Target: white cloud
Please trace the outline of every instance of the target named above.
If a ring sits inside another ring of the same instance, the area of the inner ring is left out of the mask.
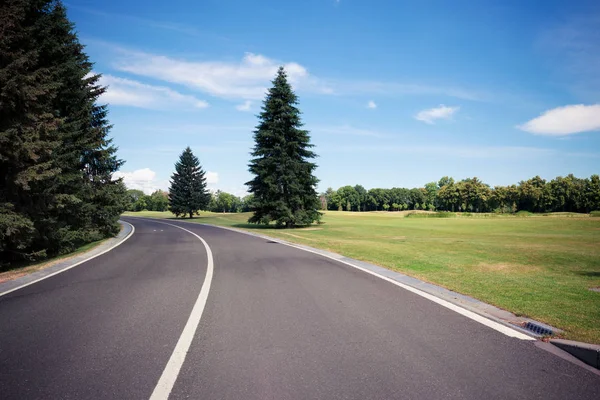
[[[107,90],[101,97],[101,101],[113,105],[123,105],[151,109],[182,108],[195,109],[208,107],[208,103],[193,96],[189,95],[185,95],[166,87],[149,85],[133,80],[117,77],[110,75],[102,75],[99,81],[99,85],[108,86]]]
[[[141,190],[146,194],[150,194],[159,189],[167,192],[170,185],[168,181],[164,180],[156,180],[156,172],[147,167],[130,172],[118,171],[113,174],[113,179],[123,178],[123,180],[128,189],[136,189]],[[219,181],[219,177],[218,172],[206,171],[205,177],[208,185],[216,185]]]
[[[231,62],[209,61],[195,62],[140,52],[125,52],[121,50],[121,56],[114,66],[119,70],[142,76],[150,77],[194,88],[218,97],[234,99],[238,98],[250,100],[263,98],[266,90],[280,65],[284,66],[291,84],[297,87],[310,87],[315,90],[327,91],[329,88],[316,88],[317,83],[309,74],[305,67],[295,62],[282,63],[259,54],[247,53],[240,62]]]
[[[375,109],[377,108],[377,104],[372,100],[370,100],[367,104],[367,108],[370,109]]]
[[[558,136],[567,135],[590,131],[600,130],[600,104],[590,105],[578,104],[580,105],[569,105],[552,109],[545,112],[538,117],[531,120],[522,125],[518,126],[519,129],[532,133],[541,135]]]
[[[434,124],[435,120],[442,119],[449,119],[458,111],[460,107],[448,107],[444,105],[440,105],[439,107],[435,108],[428,109],[420,111],[419,113],[415,115],[415,119],[430,124]]]
[[[215,172],[207,171],[205,175],[207,184],[212,184],[210,185],[217,184],[219,181],[219,177],[217,172]]]
[[[452,85],[446,85],[439,83],[429,84],[406,82],[380,81],[354,79],[344,80],[317,77],[309,73],[306,67],[296,62],[285,62],[259,54],[247,53],[240,61],[194,61],[137,51],[111,45],[111,49],[117,55],[113,65],[116,69],[138,75],[183,85],[221,98],[232,99],[255,100],[262,99],[279,66],[283,66],[287,71],[289,80],[296,91],[327,95],[357,95],[374,94],[391,96],[404,95],[439,95],[475,101],[487,101],[491,97],[484,93]]]
[[[240,111],[250,111],[252,104],[252,102],[248,100],[245,101],[245,102],[236,106],[236,109]]]
[[[113,179],[123,178],[123,180],[128,189],[135,189],[142,190],[144,193],[149,194],[159,189],[167,191],[168,183],[164,181],[157,181],[155,172],[148,168],[142,168],[144,169],[139,169],[132,172],[126,172],[118,171],[113,174]]]

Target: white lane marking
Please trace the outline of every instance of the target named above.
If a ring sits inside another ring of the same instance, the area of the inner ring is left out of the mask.
[[[208,262],[206,275],[202,287],[186,324],[167,364],[149,400],[159,400],[168,399],[173,388],[190,347],[201,319],[207,300],[212,280],[214,267],[212,252],[206,241],[201,237],[195,233],[184,228],[176,225],[163,222],[153,221],[154,222],[172,226],[183,230],[193,235],[201,241],[205,248]]]
[[[33,281],[24,284],[12,289],[8,290],[4,292],[0,293],[0,297],[23,288],[41,281],[73,268],[84,263],[102,255],[110,251],[119,246],[126,241],[133,235],[135,231],[135,227],[131,224],[125,221],[121,221],[131,226],[132,230],[123,240],[111,247],[97,254],[68,267],[42,277]]]
[[[442,306],[460,314],[495,330],[508,336],[523,340],[535,341],[536,339],[530,336],[504,325],[489,319],[471,311],[463,308],[457,305],[415,288],[369,270],[339,259],[291,244],[278,241],[278,243],[326,257],[330,259],[347,265],[355,268],[384,280],[436,303]]]
[[[470,319],[480,323],[501,333],[508,336],[523,340],[534,341],[538,339],[507,326],[487,318],[469,310],[408,285],[402,283],[377,273],[337,258],[321,253],[317,251],[308,249],[289,243],[282,241],[279,239],[247,232],[231,228],[213,225],[197,223],[185,221],[177,221],[180,222],[198,225],[204,225],[231,231],[255,237],[272,240],[278,243],[301,250],[312,253],[355,268],[389,282],[393,284],[436,303],[442,306],[460,314]],[[143,217],[134,217],[138,219]]]

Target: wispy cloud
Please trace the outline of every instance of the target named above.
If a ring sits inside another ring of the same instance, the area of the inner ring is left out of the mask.
[[[393,96],[412,95],[431,95],[451,97],[473,101],[489,101],[489,96],[483,92],[452,85],[411,83],[354,79],[331,79],[310,74],[305,65],[292,61],[286,62],[255,53],[247,53],[240,61],[225,61],[215,60],[195,61],[133,50],[112,45],[112,50],[116,53],[113,65],[117,70],[186,86],[224,99],[260,100],[264,97],[266,90],[281,64],[286,69],[290,82],[296,91],[324,95],[352,96],[375,95]]]
[[[236,106],[236,109],[240,111],[249,111],[251,110],[252,102],[248,100],[245,101],[245,102]]]
[[[257,100],[263,98],[270,81],[275,75],[280,64],[285,67],[290,82],[296,88],[304,88],[309,87],[313,90],[326,92],[328,88],[313,87],[315,83],[305,67],[295,62],[283,63],[258,54],[248,53],[238,62],[204,61],[189,61],[140,52],[121,52],[115,64],[116,69],[138,75],[183,85],[205,92],[213,96],[230,99],[236,99]]]
[[[580,105],[569,105],[552,109],[545,112],[538,117],[531,120],[522,125],[518,126],[519,129],[535,134],[553,136],[558,136],[575,134],[583,132],[600,130],[600,104],[590,105],[578,104]]]
[[[176,108],[199,109],[208,107],[208,103],[193,96],[189,95],[185,95],[166,87],[149,85],[133,80],[117,77],[110,75],[103,75],[98,83],[109,88],[101,97],[101,101],[114,105],[130,106],[135,107],[151,109],[171,109]]]
[[[377,108],[377,104],[372,100],[370,100],[367,104],[366,108],[367,107],[369,109],[375,109]]]
[[[450,119],[459,109],[459,107],[449,107],[444,105],[440,105],[439,107],[423,110],[415,115],[415,119],[430,124],[434,124],[436,120],[443,119]]]

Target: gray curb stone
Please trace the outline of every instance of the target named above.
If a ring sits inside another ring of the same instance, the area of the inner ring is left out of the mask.
[[[109,250],[127,239],[133,231],[133,226],[128,223],[118,220],[122,228],[117,236],[109,239],[91,250],[77,255],[71,258],[59,262],[47,268],[35,272],[6,282],[0,283],[0,296],[26,285],[42,279],[46,277],[60,272],[79,263],[86,261]]]
[[[573,341],[558,339],[551,339],[550,343],[567,352],[589,365],[594,367],[600,370],[600,345],[596,345]]]

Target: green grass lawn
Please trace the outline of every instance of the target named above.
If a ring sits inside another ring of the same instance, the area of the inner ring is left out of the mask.
[[[364,213],[326,212],[323,218],[324,224],[293,230],[267,229],[246,224],[249,214],[223,214],[205,213],[191,221],[254,230],[260,229],[261,233],[286,240],[324,249],[383,266],[479,299],[522,316],[530,317],[565,330],[564,338],[600,344],[600,293],[589,291],[590,287],[600,287],[600,219],[569,214],[527,217],[506,216],[441,218],[405,218],[405,213]],[[171,213],[141,212],[126,215],[165,218],[172,217]]]

